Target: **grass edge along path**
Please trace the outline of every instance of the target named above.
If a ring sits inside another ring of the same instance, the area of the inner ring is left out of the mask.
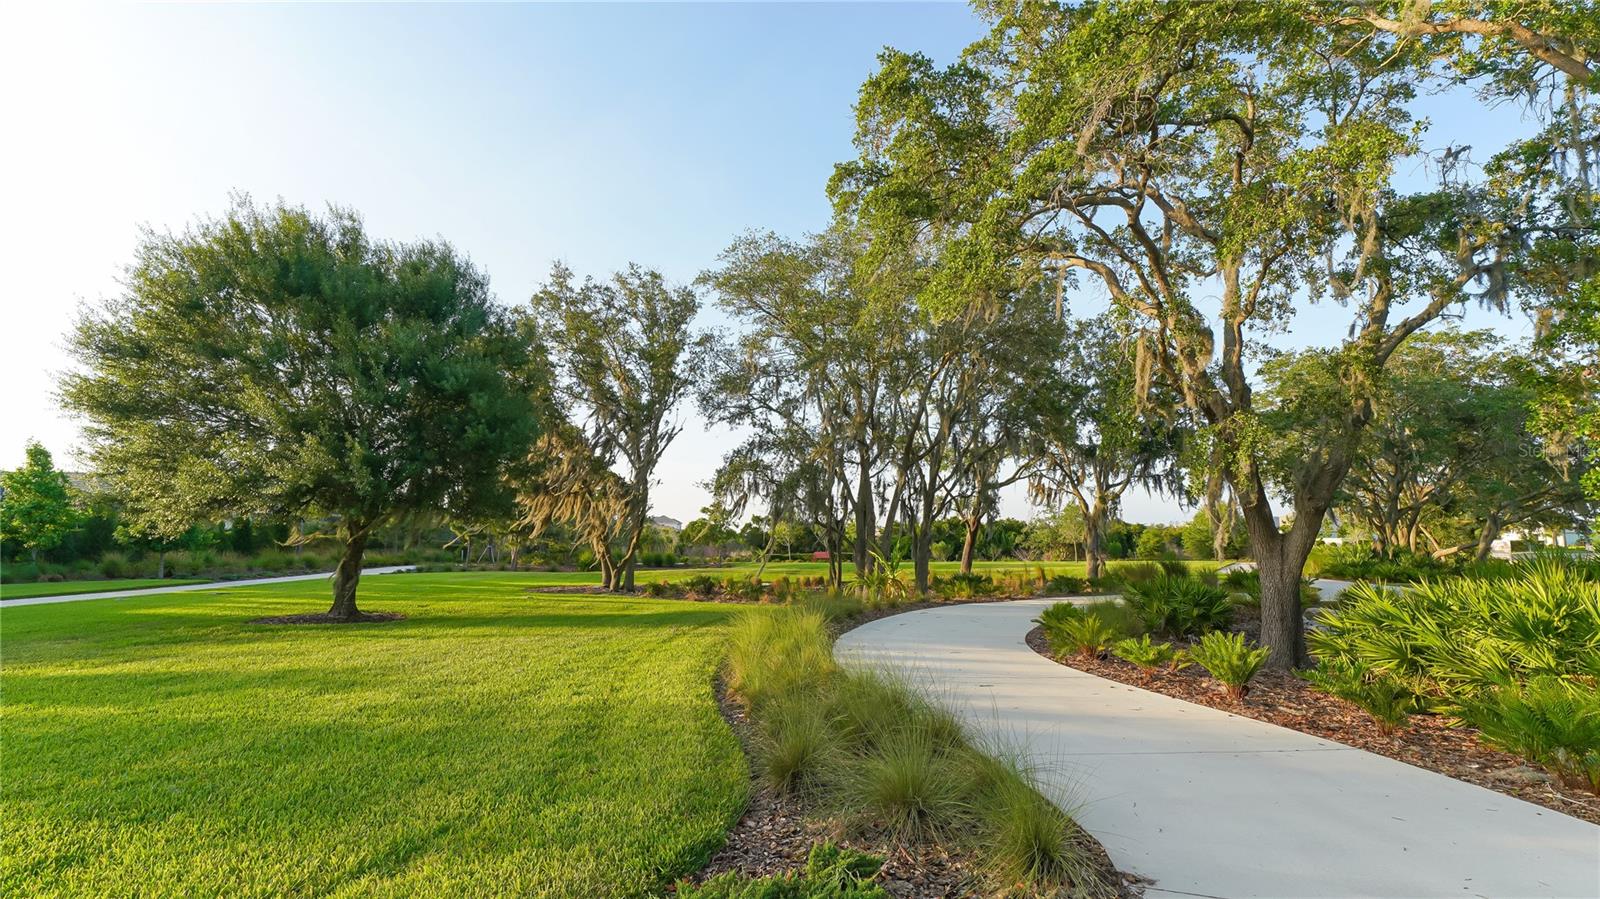
[[[1012,895],[1051,895],[1064,890],[1080,896],[1117,896],[1121,880],[1094,839],[1038,791],[1030,774],[1013,760],[978,743],[957,717],[922,697],[908,685],[880,672],[844,669],[833,657],[834,631],[827,616],[802,602],[739,618],[732,626],[724,675],[729,693],[748,710],[755,727],[753,764],[766,785],[783,794],[799,796],[818,813],[837,818],[847,831],[868,834],[901,846],[931,841],[971,856],[984,888]],[[847,618],[848,608],[833,607],[834,621]],[[739,879],[726,873],[718,876],[730,888]]]

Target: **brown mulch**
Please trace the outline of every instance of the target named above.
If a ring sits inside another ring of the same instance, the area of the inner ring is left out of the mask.
[[[1472,728],[1452,725],[1443,715],[1414,715],[1406,728],[1392,735],[1385,735],[1369,715],[1351,704],[1315,689],[1301,677],[1285,672],[1264,672],[1251,681],[1249,694],[1240,702],[1230,701],[1216,682],[1196,665],[1179,671],[1159,670],[1147,677],[1135,666],[1115,658],[1055,657],[1038,627],[1025,637],[1031,649],[1061,664],[1125,684],[1270,723],[1386,756],[1600,825],[1600,796],[1571,789],[1521,758],[1483,745]]]
[[[354,618],[335,617],[325,613],[302,614],[264,617],[249,620],[247,624],[284,625],[307,624],[346,624],[371,623],[404,620],[407,616],[400,612],[361,612]]]
[[[728,834],[726,843],[690,881],[697,883],[731,870],[749,878],[803,870],[811,846],[825,839],[885,859],[877,880],[897,899],[939,899],[943,897],[975,897],[983,895],[975,888],[972,861],[935,846],[902,847],[889,841],[847,832],[839,822],[808,814],[801,801],[775,793],[752,768],[748,806]],[[719,681],[717,691],[720,709],[750,758],[754,726],[742,706],[729,697]]]
[[[752,765],[748,806],[727,835],[726,843],[690,881],[697,884],[729,870],[750,878],[802,870],[811,847],[824,839],[885,859],[877,879],[895,899],[941,899],[983,896],[972,853],[934,845],[905,846],[880,835],[862,834],[846,828],[843,822],[817,815],[796,798],[780,795],[762,780]],[[1092,854],[1107,882],[1117,885],[1118,895],[1131,899],[1142,897],[1145,880],[1117,871],[1100,842],[1083,832],[1083,847]],[[1015,597],[978,597],[964,600],[923,601],[870,609],[841,623],[841,633],[869,622],[900,613],[942,606],[982,602],[1003,602]],[[720,711],[741,743],[747,758],[753,758],[754,725],[743,706],[729,696],[719,678],[715,687]]]

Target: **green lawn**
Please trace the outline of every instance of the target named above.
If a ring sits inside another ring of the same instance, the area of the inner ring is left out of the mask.
[[[134,579],[130,578],[46,583],[16,583],[0,584],[0,599],[17,599],[46,596],[67,595],[122,590],[141,589],[203,583],[205,579]]]
[[[996,575],[1008,572],[1036,572],[1041,565],[1048,575],[1063,574],[1082,577],[1087,573],[1086,563],[1077,561],[1025,562],[1014,560],[976,561],[973,566],[976,573]],[[719,567],[701,568],[641,569],[636,576],[639,581],[664,580],[679,580],[699,574],[727,577],[735,575],[752,576],[759,567],[751,562]],[[762,578],[767,581],[780,576],[797,577],[825,577],[828,572],[827,562],[774,562],[767,565]],[[591,572],[567,572],[563,573],[539,573],[539,577],[548,579],[548,583],[598,583],[598,576]],[[946,576],[960,572],[960,562],[931,562],[931,569],[934,575]],[[1212,570],[1228,563],[1211,561],[1188,561],[1187,565],[1194,571]],[[1153,564],[1146,562],[1112,561],[1107,564],[1111,569],[1130,564]],[[845,566],[845,582],[853,580],[852,564],[847,560]],[[902,562],[901,571],[909,579],[912,575],[911,562]]]
[[[255,616],[324,610],[329,601],[327,584],[310,582],[4,609],[0,717],[0,895],[183,895],[628,896],[649,892],[702,864],[742,806],[748,770],[737,743],[716,711],[711,682],[733,606],[578,595],[538,596],[529,586],[565,578],[490,573],[372,576],[360,585],[363,608],[404,612],[405,621],[349,626],[248,625]]]

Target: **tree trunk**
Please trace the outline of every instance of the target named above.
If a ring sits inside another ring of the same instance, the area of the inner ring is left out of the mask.
[[[1492,512],[1486,519],[1480,531],[1474,557],[1475,561],[1481,562],[1487,560],[1492,550],[1493,543],[1499,536],[1501,529],[1500,516],[1498,512]]]
[[[855,511],[856,530],[853,551],[853,559],[858,578],[864,575],[871,569],[871,559],[869,549],[873,535],[875,519],[873,504],[870,470],[867,459],[867,449],[864,444],[857,448],[860,454],[860,467],[856,494]]]
[[[597,560],[600,566],[602,581],[601,586],[603,590],[608,591],[612,589],[614,578],[614,571],[609,552],[597,553]]]
[[[931,587],[931,553],[932,533],[931,528],[925,528],[926,533],[919,533],[913,530],[913,563],[916,593],[919,597],[927,594]]]
[[[1093,508],[1083,508],[1085,532],[1085,550],[1087,577],[1091,580],[1098,579],[1104,575],[1106,561],[1103,540],[1105,509],[1103,505],[1097,502]]]
[[[359,617],[356,601],[357,588],[361,573],[363,557],[368,538],[366,531],[360,531],[347,538],[343,554],[334,574],[333,587],[334,601],[328,613],[331,618],[347,621],[354,620]]]
[[[165,563],[164,565],[165,550],[158,550],[158,568],[157,579],[165,579]]]
[[[1232,534],[1232,530],[1235,514],[1235,501],[1231,494],[1220,516],[1213,521],[1213,558],[1218,561],[1226,560],[1228,541]]]
[[[979,533],[981,519],[975,508],[966,518],[966,531],[961,558],[961,574],[966,575],[971,575],[973,571],[973,564],[977,539]]]
[[[1244,517],[1261,582],[1261,643],[1271,651],[1265,667],[1278,670],[1288,670],[1298,665],[1305,655],[1303,611],[1301,607],[1300,588],[1303,569],[1320,527],[1323,513],[1297,509],[1295,523],[1288,535],[1280,532],[1265,501],[1244,507]]]

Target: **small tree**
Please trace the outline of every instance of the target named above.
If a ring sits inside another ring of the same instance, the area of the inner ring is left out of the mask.
[[[0,474],[0,543],[20,546],[29,551],[33,562],[37,564],[39,551],[54,548],[77,526],[79,515],[72,502],[72,492],[66,475],[54,468],[51,453],[36,441],[29,441],[25,448],[26,462],[20,469]]]
[[[195,521],[254,514],[293,520],[327,520],[344,550],[334,578],[330,619],[357,620],[356,591],[366,544],[374,529],[398,518],[427,511],[462,517],[498,488],[503,464],[526,453],[536,428],[528,390],[529,353],[490,296],[486,277],[442,240],[397,245],[369,240],[356,213],[334,208],[324,218],[285,204],[259,208],[240,198],[223,219],[204,221],[180,235],[146,232],[122,295],[81,316],[70,341],[81,370],[66,376],[62,390],[67,405],[85,417],[96,471],[127,499],[140,531],[175,536]]]
[[[1040,416],[1034,448],[1037,460],[1029,483],[1033,495],[1051,505],[1070,498],[1078,506],[1083,524],[1088,577],[1099,578],[1106,562],[1105,533],[1127,489],[1136,484],[1159,489],[1176,489],[1180,472],[1177,465],[1181,431],[1174,425],[1145,410],[1133,352],[1111,317],[1085,320],[1071,331],[1060,360],[1061,382],[1068,386],[1053,398],[1060,402],[1054,413]]]
[[[697,380],[691,366],[699,363],[709,339],[690,330],[700,302],[692,288],[670,286],[659,273],[633,265],[604,283],[589,279],[577,284],[571,271],[557,264],[547,285],[531,298],[537,329],[549,348],[556,372],[557,401],[586,416],[584,428],[589,446],[605,462],[621,461],[626,467],[626,513],[621,531],[624,544],[615,589],[632,592],[638,546],[646,524],[655,466],[682,428],[671,416]]]

